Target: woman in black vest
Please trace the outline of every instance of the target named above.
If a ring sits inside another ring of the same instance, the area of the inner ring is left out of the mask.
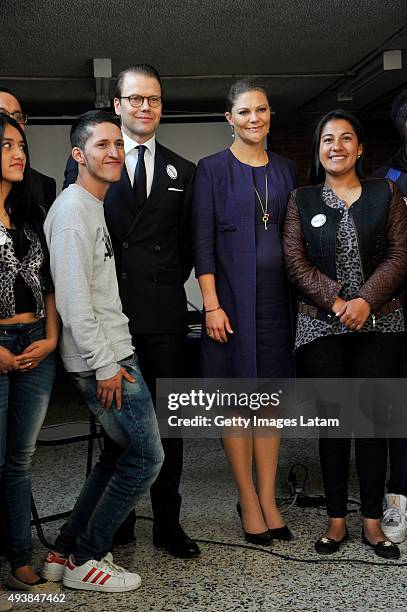
[[[298,313],[296,339],[297,375],[306,378],[389,378],[398,376],[403,332],[405,328],[399,293],[407,272],[407,210],[397,186],[387,179],[362,180],[362,165],[364,149],[363,130],[357,118],[341,109],[326,114],[319,122],[314,133],[311,178],[312,186],[298,189],[292,193],[288,206],[284,232],[284,251],[288,275],[298,292]],[[362,538],[364,543],[372,547],[377,555],[387,558],[398,558],[400,553],[396,545],[386,540],[380,525],[387,457],[387,443],[385,438],[360,438],[355,440],[356,466],[359,478],[363,523]],[[329,519],[326,533],[314,543],[316,551],[321,554],[335,553],[348,537],[346,524],[348,475],[351,439],[320,438],[320,458]]]
[[[6,555],[11,568],[7,583],[10,588],[35,593],[56,591],[56,586],[40,577],[31,567],[32,556],[31,533],[31,461],[37,437],[45,417],[52,388],[55,370],[54,353],[58,339],[58,320],[55,306],[54,289],[49,272],[48,255],[43,229],[44,211],[32,200],[29,182],[29,163],[25,136],[19,125],[13,118],[0,113],[0,410],[0,504],[5,523]],[[0,610],[10,609],[8,600],[0,594]]]

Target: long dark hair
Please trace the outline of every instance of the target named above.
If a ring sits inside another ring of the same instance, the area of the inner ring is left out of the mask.
[[[327,113],[319,119],[314,132],[312,144],[312,160],[309,172],[309,179],[311,184],[318,184],[325,181],[325,171],[320,161],[319,155],[319,151],[321,136],[323,129],[328,122],[332,120],[339,119],[345,120],[351,124],[355,132],[359,144],[365,145],[365,137],[363,128],[358,118],[350,112],[340,109],[336,109]],[[355,165],[356,174],[359,178],[363,178],[363,174],[364,146],[362,152]]]
[[[4,113],[0,113],[0,151],[2,152],[2,145],[4,138],[4,132],[7,125],[14,127],[18,131],[24,142],[25,150],[26,162],[22,181],[14,182],[8,195],[5,202],[5,209],[9,216],[12,225],[18,228],[22,228],[27,223],[37,234],[43,242],[43,231],[44,213],[40,206],[35,203],[32,197],[30,174],[30,166],[28,149],[25,135],[19,124],[12,118]],[[0,163],[0,184],[3,180],[1,167]]]

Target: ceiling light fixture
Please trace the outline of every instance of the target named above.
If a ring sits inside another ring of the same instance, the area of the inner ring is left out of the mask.
[[[93,72],[95,80],[96,91],[95,104],[95,108],[110,108],[111,104],[109,95],[110,85],[110,80],[112,76],[112,67],[110,58],[95,58],[93,61]]]

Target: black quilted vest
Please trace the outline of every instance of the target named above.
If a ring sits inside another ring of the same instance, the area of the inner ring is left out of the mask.
[[[362,182],[362,193],[359,199],[351,205],[349,212],[355,226],[364,279],[367,280],[384,258],[386,253],[386,229],[391,193],[388,181],[384,179],[371,179]],[[322,195],[322,186],[313,186],[298,189],[296,196],[296,201],[307,251],[310,259],[317,268],[331,278],[337,280],[336,261],[336,243],[337,227],[342,215],[341,210],[332,208],[324,203]],[[326,219],[325,223],[315,228],[311,222],[317,215],[324,215]],[[300,300],[306,303],[311,303],[306,296],[301,295]]]

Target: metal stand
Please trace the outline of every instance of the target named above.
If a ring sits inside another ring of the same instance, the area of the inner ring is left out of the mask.
[[[93,456],[93,441],[98,438],[100,447],[102,434],[100,426],[96,424],[96,420],[93,414],[90,414],[90,421],[77,421],[43,427],[40,432],[37,442],[38,446],[56,446],[75,443],[77,442],[88,441],[86,471],[86,479],[92,470]],[[42,526],[42,524],[62,519],[68,518],[72,510],[40,517],[38,513],[33,495],[31,495],[31,505],[32,519],[31,523],[35,526],[39,540],[47,549],[52,549],[53,545],[46,538]]]

